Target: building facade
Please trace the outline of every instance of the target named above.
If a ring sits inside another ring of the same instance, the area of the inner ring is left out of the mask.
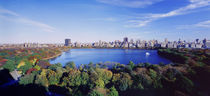
[[[65,39],[65,46],[70,46],[71,44],[71,39]]]

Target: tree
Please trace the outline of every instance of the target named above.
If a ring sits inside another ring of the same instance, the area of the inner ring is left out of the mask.
[[[88,64],[88,68],[93,68],[93,62],[91,62]]]
[[[100,77],[95,71],[94,71],[90,73],[90,80],[89,84],[90,88],[92,88],[97,87],[95,86],[102,87],[103,89],[104,85],[104,82]]]
[[[187,92],[191,93],[192,89],[193,91],[194,84],[191,80],[187,78],[187,77],[180,74],[177,76],[177,79],[175,83],[175,86],[179,89],[181,89]]]
[[[147,69],[151,64],[149,63],[144,63],[144,65]]]
[[[149,75],[143,72],[141,73],[136,75],[134,79],[135,80],[134,84],[134,88],[143,89],[149,88],[152,84],[153,81]],[[136,83],[136,81],[137,81],[137,82]]]
[[[56,63],[58,64],[53,64],[50,66],[48,68],[54,71],[57,71],[55,70],[59,67],[62,67],[62,64],[60,63]]]
[[[62,85],[66,86],[64,85],[75,86],[80,86],[82,84],[87,84],[88,80],[88,74],[86,73],[82,73],[81,75],[81,72],[79,70],[75,69],[70,69],[70,70],[67,74],[67,76],[63,77],[62,80],[62,82],[63,80]]]
[[[10,72],[15,70],[16,66],[15,67],[15,62],[13,60],[8,60],[6,63],[5,65],[4,63],[3,67],[4,69],[8,69]]]
[[[104,69],[96,68],[95,70],[97,74],[99,77],[100,78],[104,81],[104,84],[110,83],[109,82],[111,79],[113,74],[112,73],[112,72],[106,69]]]
[[[42,69],[42,70],[41,74],[36,76],[35,83],[38,84],[42,85],[43,86],[48,87],[49,83],[48,85],[48,80],[46,76],[47,72],[47,70],[46,69]]]
[[[80,78],[81,82],[81,85],[87,85],[88,81],[89,81],[89,77],[88,73],[84,72],[82,72],[81,75],[81,80]]]
[[[35,74],[31,74],[33,73],[26,75],[20,78],[19,84],[27,85],[28,84],[33,84]]]
[[[25,65],[20,67],[18,70],[22,71],[23,74],[25,74],[27,70],[33,67],[29,61],[25,61]]]
[[[54,71],[49,69],[47,73],[47,77],[49,81],[50,86],[51,85],[55,85],[59,83],[61,76],[62,75],[60,75]]]
[[[69,61],[71,62],[66,63],[65,67],[67,68],[71,68],[75,69],[76,67],[75,63],[73,61]]]
[[[154,69],[149,69],[149,75],[151,78],[152,79],[156,79],[157,75],[156,71],[152,70]]]
[[[144,86],[141,84],[141,82],[142,84],[141,79],[139,75],[135,75],[134,77],[133,75],[133,81],[134,79],[133,84],[133,88],[136,89],[144,89]]]
[[[15,56],[13,60],[14,60],[16,65],[19,63],[21,63],[19,62],[23,59],[19,56]]]
[[[109,83],[112,77],[112,72],[106,69],[104,69],[96,68],[96,69],[90,72],[90,83],[89,84],[92,88],[98,86],[96,87],[104,88],[105,85]]]
[[[79,67],[79,70],[82,71],[83,71],[83,65],[82,63]]]
[[[131,67],[132,70],[135,66],[135,64],[131,61],[130,60],[128,65]]]
[[[39,71],[40,70],[40,66],[36,65],[35,64],[34,68]]]
[[[157,72],[152,69],[149,69],[149,75],[153,81],[152,83],[154,88],[160,88],[158,87],[162,88],[162,85],[160,80],[161,78],[161,76],[157,74]]]
[[[167,79],[165,80],[172,82],[170,81],[174,82],[176,80],[176,76],[177,74],[181,74],[179,71],[173,68],[171,68],[167,69],[168,70],[164,73],[164,77],[166,77],[163,79]]]
[[[108,95],[109,96],[119,96],[118,92],[113,85],[110,89],[110,91]]]
[[[131,88],[131,86],[133,82],[131,79],[131,76],[127,73],[122,72],[119,74],[114,74],[112,81],[118,88],[119,89],[121,90],[119,91],[124,91],[128,89],[130,86]]]
[[[104,95],[95,90],[91,91],[88,95],[89,96],[104,96]]]

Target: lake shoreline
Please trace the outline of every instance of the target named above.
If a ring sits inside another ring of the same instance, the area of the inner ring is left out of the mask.
[[[54,58],[58,58],[57,57],[62,55],[63,52],[60,53],[50,57],[44,58],[41,60],[49,60]]]

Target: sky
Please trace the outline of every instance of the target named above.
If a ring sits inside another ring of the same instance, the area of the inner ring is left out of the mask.
[[[139,39],[142,40],[156,40],[163,41],[166,37],[170,41],[176,40],[180,39],[188,41],[192,41],[198,38],[201,40],[205,38],[210,39],[210,0],[0,0],[0,44],[3,43],[64,43],[64,38],[70,38],[74,42],[96,42],[100,40],[104,41],[108,41],[121,40],[125,37],[132,38],[135,40]]]

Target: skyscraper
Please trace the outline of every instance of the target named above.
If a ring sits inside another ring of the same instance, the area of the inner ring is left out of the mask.
[[[124,37],[123,41],[124,43],[128,43],[128,37]]]
[[[70,46],[71,42],[71,39],[65,39],[65,46]]]
[[[206,37],[203,41],[203,44],[205,44],[207,40]]]
[[[166,37],[164,41],[167,45],[168,42],[168,39]]]
[[[195,43],[199,43],[199,39],[194,40],[197,42]]]
[[[133,38],[132,40],[131,38],[130,43],[132,43],[133,45],[134,41]]]

